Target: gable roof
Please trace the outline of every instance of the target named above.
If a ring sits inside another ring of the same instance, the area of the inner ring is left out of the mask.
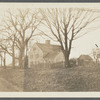
[[[45,44],[40,43],[36,43],[38,47],[42,50],[43,53],[43,57],[46,58],[54,58],[60,51],[61,53],[61,46],[57,45]]]
[[[88,55],[79,55],[81,56],[77,59],[82,60],[94,60]]]

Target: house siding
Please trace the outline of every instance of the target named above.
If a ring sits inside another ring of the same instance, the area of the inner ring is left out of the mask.
[[[29,68],[32,68],[32,66],[40,64],[45,64],[46,62],[47,66],[49,63],[49,65],[55,63],[64,62],[64,56],[62,52],[59,48],[60,47],[56,45],[54,46],[53,44],[53,46],[49,44],[51,46],[49,46],[46,44],[41,44],[43,45],[39,44],[37,44],[37,43],[33,45],[29,52],[28,59],[28,64]],[[56,51],[54,50],[56,47]],[[42,45],[42,49],[41,47]]]
[[[45,63],[45,60],[43,58],[43,53],[39,47],[35,44],[34,44],[31,49],[29,53],[28,60],[29,58],[28,63],[29,61],[28,65],[29,63],[29,67],[31,67],[39,63]]]
[[[54,61],[56,62],[54,63],[63,62],[65,61],[64,56],[65,55],[61,52],[56,56]]]

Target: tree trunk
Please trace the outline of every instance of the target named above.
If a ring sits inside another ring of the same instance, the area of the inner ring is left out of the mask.
[[[24,68],[28,68],[28,58],[27,54],[28,48],[28,40],[26,43],[26,51],[24,63]]]
[[[21,58],[19,57],[18,61],[19,59],[19,67],[21,68],[22,67]]]
[[[2,55],[1,57],[1,68],[2,66]]]
[[[6,69],[6,52],[4,52],[4,66]]]
[[[66,68],[71,66],[70,65],[69,55],[67,51],[64,52],[65,62],[65,66]]]
[[[24,68],[28,68],[28,56],[25,56],[24,64]]]
[[[13,62],[12,65],[14,69],[15,67],[15,61],[14,54],[12,58],[13,58]]]
[[[15,67],[15,54],[14,47],[14,43],[13,41],[12,53],[12,58],[13,60],[12,65],[14,69]]]
[[[66,69],[68,67],[70,67],[70,61],[68,56],[66,54],[65,56],[65,65]]]
[[[22,54],[20,54],[19,59],[19,67],[22,68],[24,67],[23,63],[23,59]]]
[[[19,60],[19,64],[20,68],[24,68],[24,62],[25,58],[24,53],[24,49],[20,50]]]

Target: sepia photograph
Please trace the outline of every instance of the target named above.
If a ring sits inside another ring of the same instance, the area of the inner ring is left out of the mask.
[[[0,92],[2,93],[15,92],[19,93],[28,92],[32,93],[39,92],[60,92],[64,93],[69,92],[69,93],[76,92],[100,92],[100,3],[0,3]]]

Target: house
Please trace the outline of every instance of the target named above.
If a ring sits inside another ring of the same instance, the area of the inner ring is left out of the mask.
[[[28,56],[28,66],[30,67],[37,64],[42,64],[40,63],[44,64],[42,63],[47,63],[51,64],[59,62],[64,62],[64,57],[63,53],[61,49],[61,46],[57,45],[54,45],[50,44],[50,40],[46,40],[44,44],[42,43],[35,43],[30,50]]]
[[[93,62],[93,59],[88,55],[80,55],[80,57],[78,59],[78,63],[81,67],[82,64],[82,66],[87,65]]]

